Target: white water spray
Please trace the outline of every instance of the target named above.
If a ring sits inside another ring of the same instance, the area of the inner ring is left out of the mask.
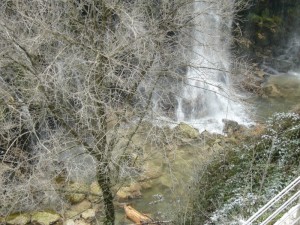
[[[204,2],[195,2],[194,7],[198,16],[195,20],[195,28],[193,36],[193,51],[191,64],[188,70],[186,82],[181,94],[178,98],[177,117],[178,122],[185,122],[199,129],[199,131],[207,130],[213,132],[222,133],[223,125],[222,119],[228,119],[236,121],[241,124],[245,124],[249,122],[243,106],[237,100],[233,92],[229,78],[230,64],[230,36],[231,18],[227,19],[223,19],[230,14],[228,10],[232,9],[233,1],[227,0],[221,1],[215,0],[208,3]],[[228,4],[227,10],[224,10],[224,2]]]

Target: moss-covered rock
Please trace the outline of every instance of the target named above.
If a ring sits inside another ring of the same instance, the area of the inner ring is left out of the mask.
[[[196,139],[198,138],[200,134],[199,135],[199,131],[195,128],[194,128],[191,126],[185,123],[181,122],[179,125],[174,128],[177,133],[181,136],[185,138]]]
[[[58,214],[54,212],[37,212],[32,214],[31,222],[36,224],[43,225],[49,225],[53,224],[61,219],[61,216]]]

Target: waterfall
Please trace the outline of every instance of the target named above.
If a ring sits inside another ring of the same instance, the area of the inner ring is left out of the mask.
[[[223,125],[222,119],[229,119],[244,124],[249,122],[244,106],[240,103],[231,87],[230,74],[230,62],[231,58],[230,53],[230,32],[232,20],[230,11],[232,11],[233,5],[233,1],[227,0],[216,0],[208,2],[203,2],[195,1],[194,5],[194,9],[198,15],[195,19],[195,28],[193,34],[193,45],[192,49],[191,60],[181,94],[177,98],[178,104],[176,112],[177,122],[185,122],[195,127],[201,131],[206,130],[213,132],[222,133]]]

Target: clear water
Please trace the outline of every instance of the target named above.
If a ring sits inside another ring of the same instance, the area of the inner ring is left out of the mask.
[[[276,112],[287,112],[292,110],[295,106],[300,104],[300,71],[291,71],[287,74],[283,74],[270,78],[272,79],[276,78],[277,82],[280,86],[279,91],[283,91],[284,96],[272,97],[256,97],[249,100],[252,104],[254,109],[255,115],[256,120],[260,122],[265,122],[267,118]]]

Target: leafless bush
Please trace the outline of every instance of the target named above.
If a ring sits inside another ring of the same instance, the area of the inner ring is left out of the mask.
[[[57,177],[62,176],[67,180],[96,178],[101,186],[105,205],[107,224],[112,224],[114,219],[113,196],[111,190],[112,179],[120,177],[117,173],[130,174],[125,171],[131,166],[127,155],[128,149],[133,147],[132,140],[142,122],[158,116],[153,114],[152,109],[169,116],[176,107],[176,94],[181,87],[186,68],[190,66],[197,68],[202,65],[188,65],[193,43],[191,32],[199,15],[205,11],[193,11],[193,0],[161,1],[79,0],[75,1],[55,0],[3,0],[0,4],[0,88],[1,98],[0,124],[2,128],[0,132],[1,147],[5,150],[1,165],[3,169],[1,180],[1,202],[5,202],[0,213],[5,214],[13,211],[31,209],[42,206],[63,208],[64,200],[56,189],[60,188],[55,181]],[[133,121],[130,132],[123,134],[129,120]],[[230,12],[220,8],[219,13],[226,17]],[[155,132],[152,133],[153,144],[157,144]],[[211,1],[211,7],[220,6],[216,1]],[[149,129],[145,137],[154,130]],[[230,1],[224,1],[226,7]],[[169,83],[178,84],[171,87]],[[203,45],[200,40],[196,44]],[[16,155],[15,150],[21,152]]]

